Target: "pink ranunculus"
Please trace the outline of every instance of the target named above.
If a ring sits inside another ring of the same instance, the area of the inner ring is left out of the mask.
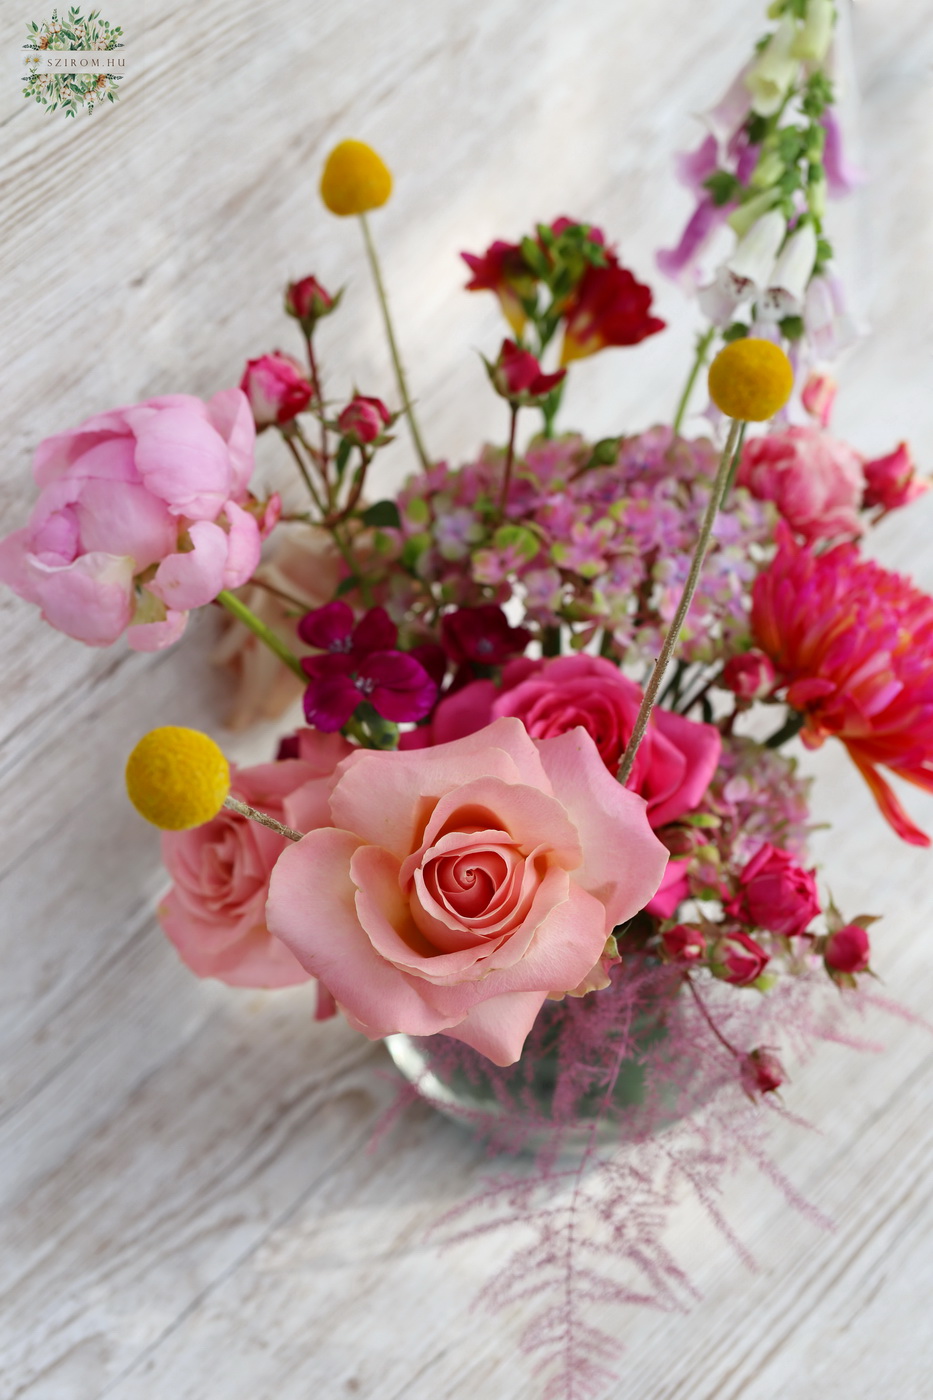
[[[291,356],[277,349],[272,353],[248,361],[239,386],[248,398],[256,427],[260,431],[274,425],[280,425],[291,421],[307,408],[313,395],[313,387],[309,381],[302,366]]]
[[[310,975],[285,945],[268,930],[265,911],[269,880],[276,861],[291,841],[256,822],[225,809],[204,826],[162,835],[162,856],[174,886],[158,908],[161,925],[187,966],[199,976],[213,977],[232,985],[255,987],[279,987],[306,981]],[[295,758],[232,771],[232,795],[299,831],[329,820],[326,801],[336,765],[353,751],[343,737],[302,730],[297,737]]]
[[[519,659],[504,667],[501,689],[489,680],[476,681],[444,698],[436,708],[431,727],[431,740],[445,742],[476,731],[497,718],[510,715],[520,718],[533,738],[549,738],[581,726],[591,735],[608,770],[616,771],[633,728],[642,697],[641,689],[606,659],[581,654],[543,660]],[[720,732],[713,726],[692,721],[656,707],[640,748],[628,786],[646,799],[648,816],[653,829],[675,820],[698,805],[716,769],[721,748]]]
[[[517,720],[505,719],[454,743],[407,752],[358,751],[341,765],[329,801],[329,820],[282,853],[273,873],[267,910],[268,926],[329,989],[351,1024],[373,1039],[399,1031],[414,1035],[449,1034],[501,1065],[515,1062],[547,994],[577,987],[598,963],[613,928],[642,908],[661,880],[668,855],[647,824],[644,803],[608,774],[588,734],[580,731],[536,743]]]
[[[736,481],[759,499],[772,501],[794,532],[806,542],[844,537],[855,538],[863,534],[863,525],[858,515],[865,486],[865,478],[860,457],[851,447],[813,426],[794,426],[752,440],[745,445]]]
[[[765,842],[739,874],[739,890],[725,905],[726,913],[746,924],[788,937],[800,935],[821,911],[814,872],[804,870],[790,854]]]
[[[253,514],[242,508],[252,470],[255,433],[248,405],[240,390],[221,391],[206,403],[190,395],[167,395],[91,418],[73,430],[42,441],[36,452],[33,472],[41,491],[27,526],[0,540],[0,579],[26,600],[37,604],[51,626],[88,645],[109,646],[126,630],[128,644],[136,650],[156,650],[173,642],[184,629],[188,610],[211,601],[222,589],[240,586],[252,575],[260,556],[260,531]]]

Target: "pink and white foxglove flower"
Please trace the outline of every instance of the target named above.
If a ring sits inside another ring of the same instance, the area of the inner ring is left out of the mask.
[[[726,325],[731,321],[738,306],[744,302],[756,299],[771,283],[779,248],[786,232],[786,223],[783,215],[776,210],[771,210],[758,219],[740,240],[731,256],[719,267],[712,283],[699,292],[700,309],[716,325]]]
[[[789,238],[779,256],[765,290],[757,302],[756,319],[778,322],[786,317],[801,316],[803,312],[805,295],[817,259],[817,235],[812,223],[808,221],[799,226]]]
[[[798,27],[792,15],[786,14],[746,74],[745,82],[751,96],[751,107],[758,114],[766,117],[775,115],[782,106],[788,90],[798,77],[800,61],[793,51],[798,34]]]

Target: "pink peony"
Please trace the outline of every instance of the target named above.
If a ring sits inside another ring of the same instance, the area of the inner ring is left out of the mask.
[[[537,743],[515,719],[503,719],[478,734],[434,748],[400,753],[357,751],[340,766],[328,803],[328,819],[281,855],[273,873],[267,912],[269,927],[328,988],[351,1023],[372,1039],[401,1031],[414,1035],[449,1034],[501,1065],[515,1062],[547,994],[577,987],[599,962],[613,928],[642,908],[661,880],[668,855],[648,826],[643,801],[620,787],[606,770],[589,736],[580,731]]]
[[[726,913],[746,924],[788,937],[801,935],[820,910],[814,872],[804,870],[788,852],[765,842],[739,874],[739,891],[725,905]]]
[[[844,536],[857,537],[864,531],[858,513],[865,487],[865,478],[860,457],[852,448],[815,427],[793,427],[748,442],[744,449],[736,481],[759,499],[772,501],[793,531],[807,543]]]
[[[293,357],[278,350],[247,362],[240,386],[248,398],[257,429],[261,431],[271,426],[290,422],[308,407],[313,395],[313,388],[300,364]]]
[[[472,733],[501,716],[517,716],[534,738],[550,738],[581,726],[590,734],[607,768],[615,774],[642,700],[641,689],[606,659],[579,654],[540,661],[521,658],[504,667],[501,689],[489,680],[475,681],[441,700],[435,712],[429,736],[418,730],[406,743],[444,742]],[[629,787],[646,799],[649,823],[656,829],[696,808],[706,790],[718,763],[722,739],[714,726],[695,722],[666,710],[656,708],[637,756]]]
[[[310,976],[290,951],[266,926],[265,909],[270,873],[290,840],[234,812],[224,810],[201,828],[162,834],[162,857],[174,884],[158,910],[162,927],[187,966],[199,976],[214,977],[234,986],[279,987],[306,981]],[[299,732],[296,758],[233,771],[232,793],[241,800],[299,830],[327,821],[326,795],[336,764],[353,751],[344,738],[306,730]]]
[[[255,517],[242,507],[253,465],[254,429],[246,398],[236,389],[220,392],[206,403],[190,395],[168,395],[91,418],[74,430],[43,440],[36,451],[33,470],[41,492],[27,526],[0,540],[0,579],[42,610],[43,618],[63,633],[90,645],[109,646],[126,630],[129,646],[142,651],[158,650],[180,637],[190,609],[210,603],[223,589],[239,587],[251,577],[260,557],[260,532]]]

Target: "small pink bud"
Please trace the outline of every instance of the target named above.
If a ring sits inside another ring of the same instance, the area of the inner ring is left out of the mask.
[[[706,938],[700,930],[688,925],[680,924],[662,933],[661,939],[664,952],[667,958],[674,962],[695,963],[702,959],[706,952]]]
[[[287,286],[285,296],[285,309],[288,314],[293,316],[310,330],[316,322],[336,309],[339,299],[327,292],[314,276],[308,276]]]
[[[870,945],[867,931],[858,924],[848,924],[830,935],[824,948],[824,959],[827,970],[850,975],[865,971],[868,967],[870,958]]]
[[[918,476],[909,446],[903,441],[891,454],[863,463],[866,486],[862,503],[865,508],[881,507],[885,512],[907,505],[929,489],[929,481]]]
[[[561,383],[566,374],[565,368],[549,375],[543,372],[539,362],[532,353],[519,347],[514,341],[504,340],[495,365],[487,366],[495,391],[515,405],[527,405],[539,402]]]
[[[762,974],[770,958],[763,948],[748,935],[742,932],[734,932],[727,935],[717,943],[711,962],[711,969],[715,976],[733,985],[742,986],[752,984]]]
[[[741,1065],[741,1078],[742,1086],[750,1098],[777,1091],[784,1082],[786,1077],[782,1064],[774,1052],[766,1048],[758,1048],[744,1056]]]
[[[338,416],[338,426],[340,433],[360,445],[369,445],[376,441],[392,421],[392,416],[384,404],[376,398],[356,395]]]
[[[822,428],[828,429],[838,385],[830,374],[823,372],[814,372],[809,376],[801,394],[801,400],[806,411],[819,422]]]
[[[291,356],[279,351],[248,361],[240,386],[248,398],[257,429],[261,431],[273,425],[280,425],[292,420],[307,407],[312,398],[313,390],[300,365]]]
[[[762,652],[753,650],[730,657],[723,668],[722,679],[724,686],[730,690],[740,699],[749,701],[761,698],[770,693],[774,686],[776,678],[775,670],[769,658]]]

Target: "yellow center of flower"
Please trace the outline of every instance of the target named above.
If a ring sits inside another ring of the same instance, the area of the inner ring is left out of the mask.
[[[392,190],[392,175],[380,156],[367,144],[353,140],[346,140],[337,145],[328,156],[321,179],[320,191],[325,207],[338,216],[358,215],[382,206],[388,201]]]
[[[163,830],[182,830],[202,825],[214,818],[221,809],[230,789],[230,769],[226,758],[215,742],[202,732],[176,726],[166,726],[152,730],[141,739],[129,756],[125,774],[127,790],[130,800],[143,817]]]
[[[727,344],[715,357],[709,371],[708,381],[710,396],[718,408],[730,418],[756,422],[769,420],[788,400],[793,387],[793,371],[786,353],[773,342],[756,338],[742,338]]]

